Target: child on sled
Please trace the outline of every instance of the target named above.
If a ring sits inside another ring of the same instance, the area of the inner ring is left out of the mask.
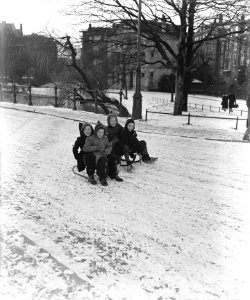
[[[84,152],[92,153],[95,158],[96,172],[99,177],[100,181],[103,186],[108,186],[107,180],[107,176],[118,181],[123,181],[123,179],[118,176],[118,170],[117,166],[119,165],[120,161],[120,157],[111,153],[112,148],[105,133],[105,127],[102,123],[97,123],[96,128],[95,126],[94,134],[86,138],[85,143],[83,147]],[[93,177],[90,180],[91,184],[93,181]]]
[[[134,157],[137,152],[138,153],[140,157],[141,160],[146,163],[150,163],[157,159],[155,158],[151,158],[148,153],[147,146],[146,142],[143,140],[138,140],[137,138],[137,134],[135,130],[135,123],[133,119],[128,119],[126,122],[125,127],[121,129],[121,131],[119,135],[119,141],[113,149],[114,153],[121,155],[120,156],[124,155],[125,157],[127,167],[127,171],[131,171],[133,167],[129,157],[135,158]]]
[[[112,148],[112,152],[115,153],[114,150],[116,146],[120,139],[120,134],[123,127],[119,124],[117,116],[113,114],[109,114],[107,118],[107,123],[106,130],[108,139],[111,144]]]
[[[94,131],[92,126],[91,125],[91,124],[85,122],[80,130],[80,135],[75,142],[73,146],[73,154],[74,156],[77,161],[77,168],[79,172],[83,171],[86,168],[90,183],[95,184],[96,184],[96,182],[94,178],[95,166],[95,157],[93,153],[89,152],[85,152],[83,149],[84,143],[85,145],[86,138],[92,135]]]

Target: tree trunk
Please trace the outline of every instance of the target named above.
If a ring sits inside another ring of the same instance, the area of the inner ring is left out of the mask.
[[[178,70],[176,73],[175,94],[175,97],[174,110],[173,114],[176,115],[182,115],[183,97],[183,79],[182,75]]]
[[[189,79],[190,74],[189,72],[185,72],[183,83],[183,96],[182,107],[182,111],[183,111],[187,112],[188,110],[188,99],[189,87],[189,83],[190,77]]]

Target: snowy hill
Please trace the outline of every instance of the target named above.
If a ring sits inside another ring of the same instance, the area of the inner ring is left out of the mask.
[[[139,138],[147,141],[149,153],[160,158],[154,165],[136,164],[134,173],[128,173],[122,168],[120,174],[124,181],[120,183],[109,180],[108,187],[92,186],[83,178],[73,174],[72,169],[75,163],[72,153],[72,146],[78,134],[78,121],[86,120],[94,124],[99,120],[106,123],[106,116],[50,107],[30,107],[20,104],[13,104],[0,102],[1,122],[1,219],[2,233],[1,299],[16,299],[20,300],[35,299],[129,299],[193,299],[248,299],[249,273],[250,268],[249,254],[250,214],[249,194],[250,190],[249,143],[242,143],[244,125],[236,131],[234,125],[225,120],[215,124],[208,120],[188,126],[184,117],[153,115],[148,122],[138,120],[136,126]],[[122,125],[126,119],[120,119]]]

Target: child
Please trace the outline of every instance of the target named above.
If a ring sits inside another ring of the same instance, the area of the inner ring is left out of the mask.
[[[148,153],[147,148],[146,142],[142,139],[141,141],[137,139],[137,134],[135,130],[135,124],[134,120],[130,119],[129,118],[126,122],[125,127],[121,130],[120,137],[120,141],[116,148],[116,151],[120,153],[120,155],[124,155],[127,165],[127,169],[129,172],[133,168],[129,156],[133,155],[134,153],[138,153],[141,157],[143,162],[147,162],[145,163],[151,162],[151,159]]]
[[[123,127],[118,123],[117,115],[111,114],[107,116],[107,124],[108,124],[106,128],[107,135],[108,139],[112,146],[112,152],[115,153],[115,148],[117,144],[119,141],[119,136]]]
[[[80,131],[80,137],[78,137],[73,146],[73,152],[74,156],[77,161],[77,167],[79,172],[83,171],[87,165],[87,170],[86,170],[88,175],[89,181],[92,184],[97,184],[97,183],[94,177],[95,167],[95,158],[94,154],[90,152],[88,153],[83,151],[83,148],[86,138],[92,135],[94,131],[92,126],[88,123],[85,122],[82,127]]]
[[[105,135],[105,127],[102,123],[97,123],[94,131],[94,135],[90,136],[86,139],[85,144],[82,151],[94,153],[97,173],[98,177],[99,176],[101,184],[104,186],[108,186],[107,179],[108,174],[111,179],[115,179],[117,181],[123,181],[123,179],[118,176],[116,156],[111,153],[112,148],[109,142],[107,137]]]

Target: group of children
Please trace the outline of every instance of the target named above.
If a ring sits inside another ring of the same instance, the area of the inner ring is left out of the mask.
[[[131,171],[133,167],[130,158],[134,159],[136,154],[138,154],[143,162],[151,162],[151,159],[148,153],[146,142],[143,140],[138,140],[135,128],[135,121],[129,118],[126,122],[125,127],[123,127],[119,124],[117,116],[111,113],[107,118],[107,126],[103,125],[102,123],[98,122],[94,129],[89,123],[84,123],[80,131],[80,135],[75,142],[73,146],[73,153],[77,163],[78,171],[83,171],[85,168],[88,175],[88,179],[91,184],[98,184],[93,174],[96,173],[99,178],[100,182],[103,186],[108,186],[107,177],[120,182],[124,180],[118,175],[122,155],[124,155],[126,163],[126,167],[127,171]]]

